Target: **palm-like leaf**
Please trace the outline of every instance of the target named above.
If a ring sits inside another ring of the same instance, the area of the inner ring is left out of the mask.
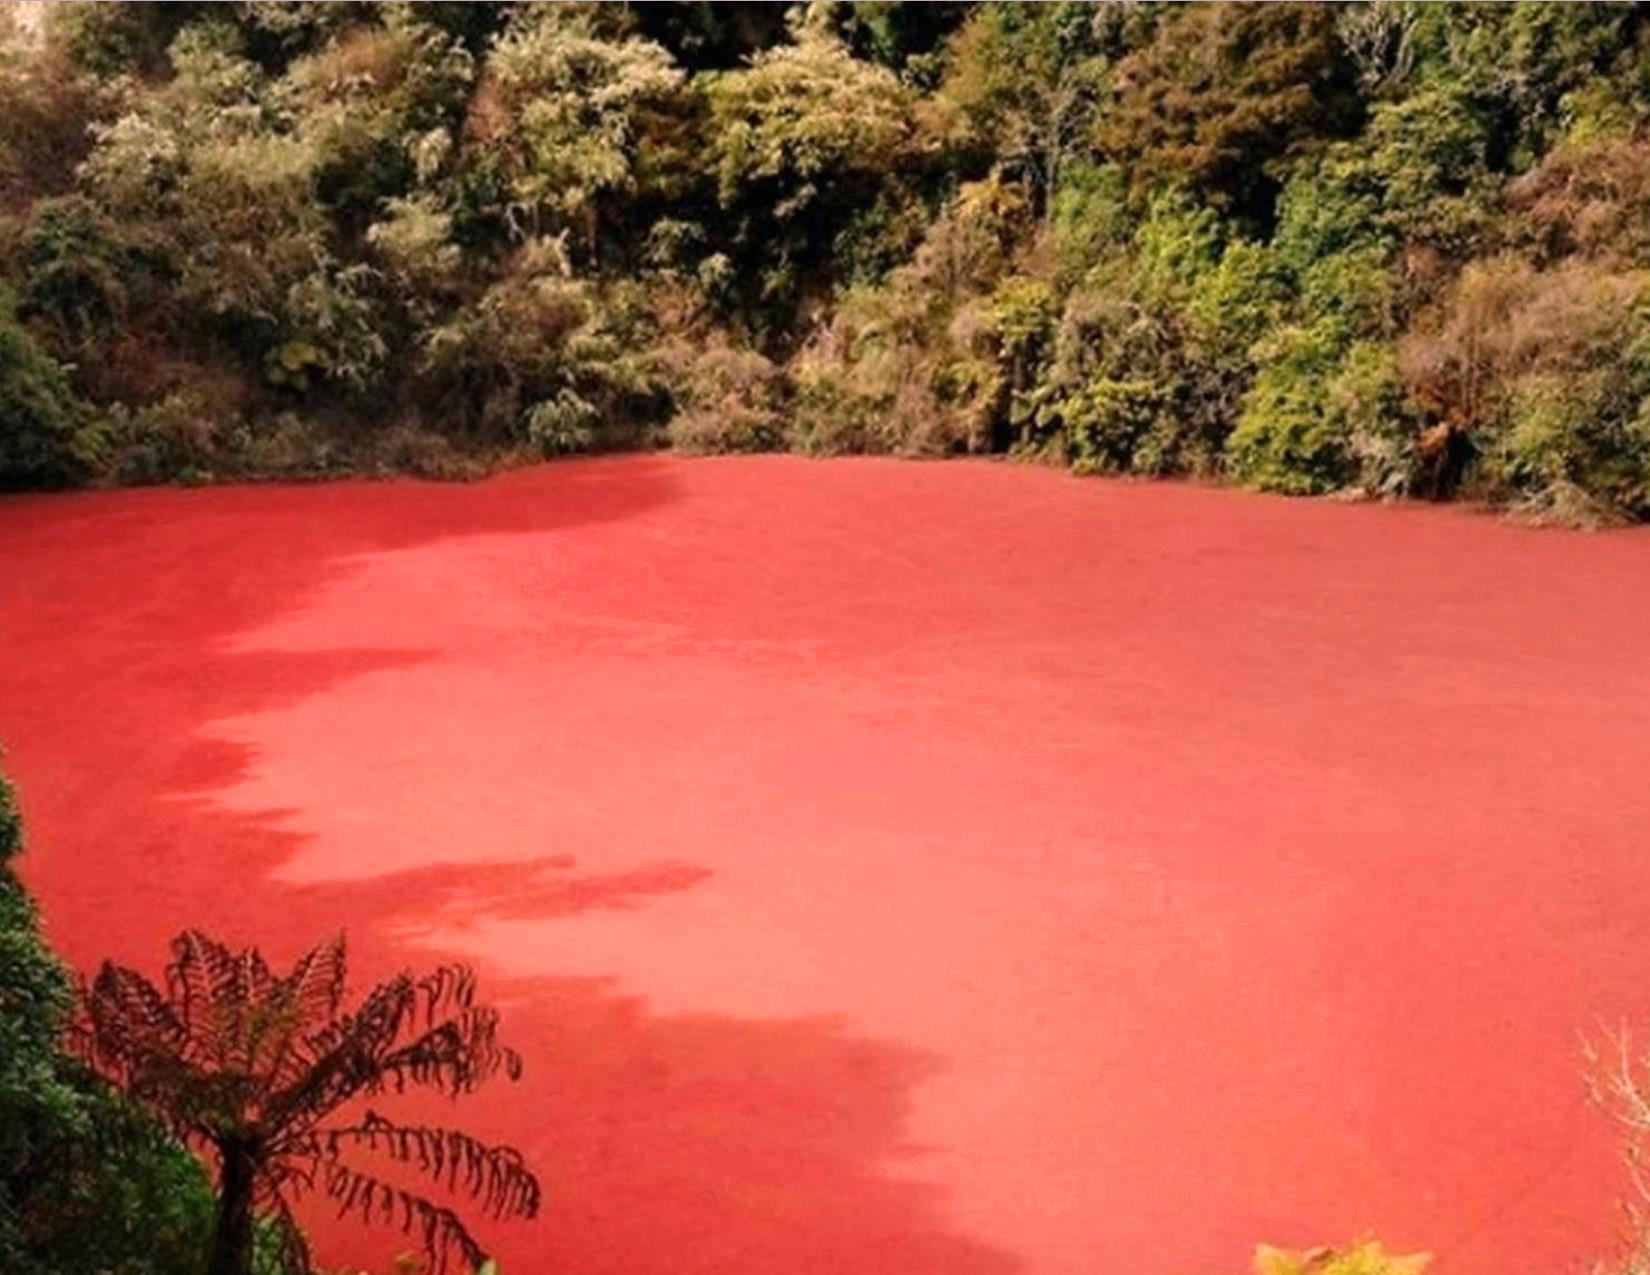
[[[467,967],[450,964],[422,977],[403,972],[372,989],[354,1010],[344,1012],[345,945],[341,935],[311,950],[284,976],[276,976],[256,950],[234,951],[195,930],[175,938],[162,991],[137,972],[107,962],[83,993],[73,1039],[91,1065],[162,1119],[182,1139],[217,1156],[224,1191],[233,1177],[224,1167],[232,1156],[248,1168],[250,1201],[277,1222],[284,1262],[292,1271],[308,1272],[309,1254],[291,1214],[291,1200],[302,1191],[321,1191],[345,1213],[396,1224],[420,1240],[437,1272],[455,1256],[478,1268],[486,1255],[456,1212],[352,1166],[345,1153],[377,1154],[415,1168],[452,1193],[467,1195],[494,1217],[536,1215],[541,1198],[537,1180],[514,1149],[486,1145],[458,1131],[400,1124],[370,1110],[360,1119],[333,1124],[331,1120],[356,1099],[429,1086],[456,1097],[502,1071],[513,1080],[521,1071],[520,1057],[497,1041],[498,1015],[475,1001],[476,981]],[[221,1199],[220,1217],[234,1213]]]

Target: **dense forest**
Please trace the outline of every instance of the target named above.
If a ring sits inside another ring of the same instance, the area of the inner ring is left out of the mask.
[[[1631,4],[1418,5],[1372,4],[555,4],[166,3],[57,6],[8,32],[0,56],[0,480],[10,487],[396,471],[461,477],[509,459],[662,444],[687,452],[994,453],[1055,461],[1085,472],[1212,477],[1276,492],[1469,498],[1545,518],[1595,524],[1650,516],[1650,140],[1650,63],[1644,10]]]

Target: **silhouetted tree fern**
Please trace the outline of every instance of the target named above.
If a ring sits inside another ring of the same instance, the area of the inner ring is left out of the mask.
[[[217,1162],[218,1206],[208,1275],[250,1275],[255,1216],[272,1218],[280,1237],[282,1264],[296,1273],[310,1271],[309,1252],[290,1208],[299,1192],[321,1191],[343,1212],[394,1225],[418,1238],[438,1274],[456,1257],[476,1269],[486,1254],[457,1212],[356,1168],[345,1159],[351,1151],[375,1153],[422,1172],[451,1191],[468,1195],[494,1216],[535,1216],[541,1200],[538,1180],[512,1148],[487,1145],[455,1130],[400,1124],[359,1103],[380,1094],[424,1085],[455,1096],[469,1092],[501,1070],[512,1080],[521,1074],[520,1056],[497,1042],[497,1013],[475,1002],[475,980],[469,968],[451,964],[422,977],[405,972],[375,987],[352,1011],[344,1011],[345,947],[342,935],[309,951],[285,976],[274,975],[256,949],[236,951],[190,930],[174,939],[163,991],[132,969],[106,962],[83,994],[74,1037],[79,1050],[103,1075],[162,1120],[177,1136]]]

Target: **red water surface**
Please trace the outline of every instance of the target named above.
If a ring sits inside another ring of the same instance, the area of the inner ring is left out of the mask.
[[[82,967],[108,955],[156,969],[172,932],[194,924],[282,957],[344,925],[362,977],[455,954],[475,961],[529,1072],[439,1116],[520,1145],[545,1176],[549,1208],[538,1222],[483,1228],[513,1275],[1193,1275],[1242,1269],[1254,1241],[1309,1244],[1376,1230],[1396,1246],[1434,1248],[1444,1272],[1543,1275],[1576,1269],[1613,1239],[1614,1133],[1584,1102],[1577,1034],[1650,1007],[1650,537],[1533,532],[1460,511],[1302,503],[1182,486],[1129,486],[1004,465],[641,458],[562,463],[463,487],[399,483],[81,494],[0,501],[0,726],[34,840],[24,865],[55,942]],[[321,1222],[323,1257],[373,1262],[402,1244]]]

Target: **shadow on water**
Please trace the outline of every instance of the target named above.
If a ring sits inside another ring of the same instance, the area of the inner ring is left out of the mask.
[[[361,647],[307,652],[237,651],[234,640],[297,611],[367,555],[481,534],[539,533],[639,515],[674,498],[666,466],[635,459],[585,462],[508,475],[473,486],[348,483],[322,489],[157,490],[0,501],[0,560],[20,566],[0,573],[0,725],[35,842],[22,871],[43,900],[50,937],[82,969],[109,955],[154,970],[172,933],[195,924],[284,960],[335,928],[350,931],[355,985],[402,965],[428,966],[443,953],[406,937],[410,926],[461,930],[467,919],[542,920],[598,909],[642,908],[663,895],[706,887],[710,871],[687,862],[645,862],[613,873],[581,874],[573,857],[550,854],[515,862],[441,863],[351,880],[287,883],[274,876],[309,840],[279,811],[235,811],[202,797],[241,783],[257,760],[246,746],[203,735],[209,723],[285,707],[365,675],[439,658],[439,651]],[[486,1089],[456,1115],[471,1132],[521,1146],[545,1176],[550,1206],[541,1221],[487,1230],[509,1272],[568,1270],[584,1275],[824,1275],[1007,1275],[1018,1263],[949,1229],[942,1190],[920,1183],[921,1155],[904,1136],[914,1089],[943,1069],[940,1060],[900,1043],[862,1038],[837,1019],[753,1020],[710,1014],[660,1014],[610,980],[494,977],[483,970],[485,995],[504,1010],[506,1036],[529,1060],[525,1082]],[[403,1244],[317,1216],[326,1260],[381,1264]]]
[[[464,927],[485,920],[546,920],[599,909],[631,910],[655,896],[690,888],[713,875],[707,868],[675,861],[643,864],[627,871],[576,876],[573,856],[554,855],[516,861],[462,862],[422,866],[359,880],[281,886],[313,924],[328,929],[348,927],[369,915],[377,927],[391,931],[410,924],[431,928]]]
[[[540,979],[494,989],[531,1007],[524,1015],[511,1008],[511,1033],[533,1062],[533,1096],[546,1095],[546,1115],[523,1147],[548,1173],[549,1212],[536,1237],[504,1235],[500,1251],[538,1260],[515,1269],[570,1270],[595,1275],[771,1275],[772,1271],[893,1275],[1009,1275],[1016,1261],[947,1229],[941,1190],[888,1172],[901,1164],[921,1175],[921,1155],[904,1137],[913,1089],[942,1070],[939,1060],[900,1044],[860,1037],[834,1020],[748,1021],[717,1015],[655,1015],[640,1000],[591,981]],[[496,1089],[480,1099],[507,1120],[513,1095]]]

